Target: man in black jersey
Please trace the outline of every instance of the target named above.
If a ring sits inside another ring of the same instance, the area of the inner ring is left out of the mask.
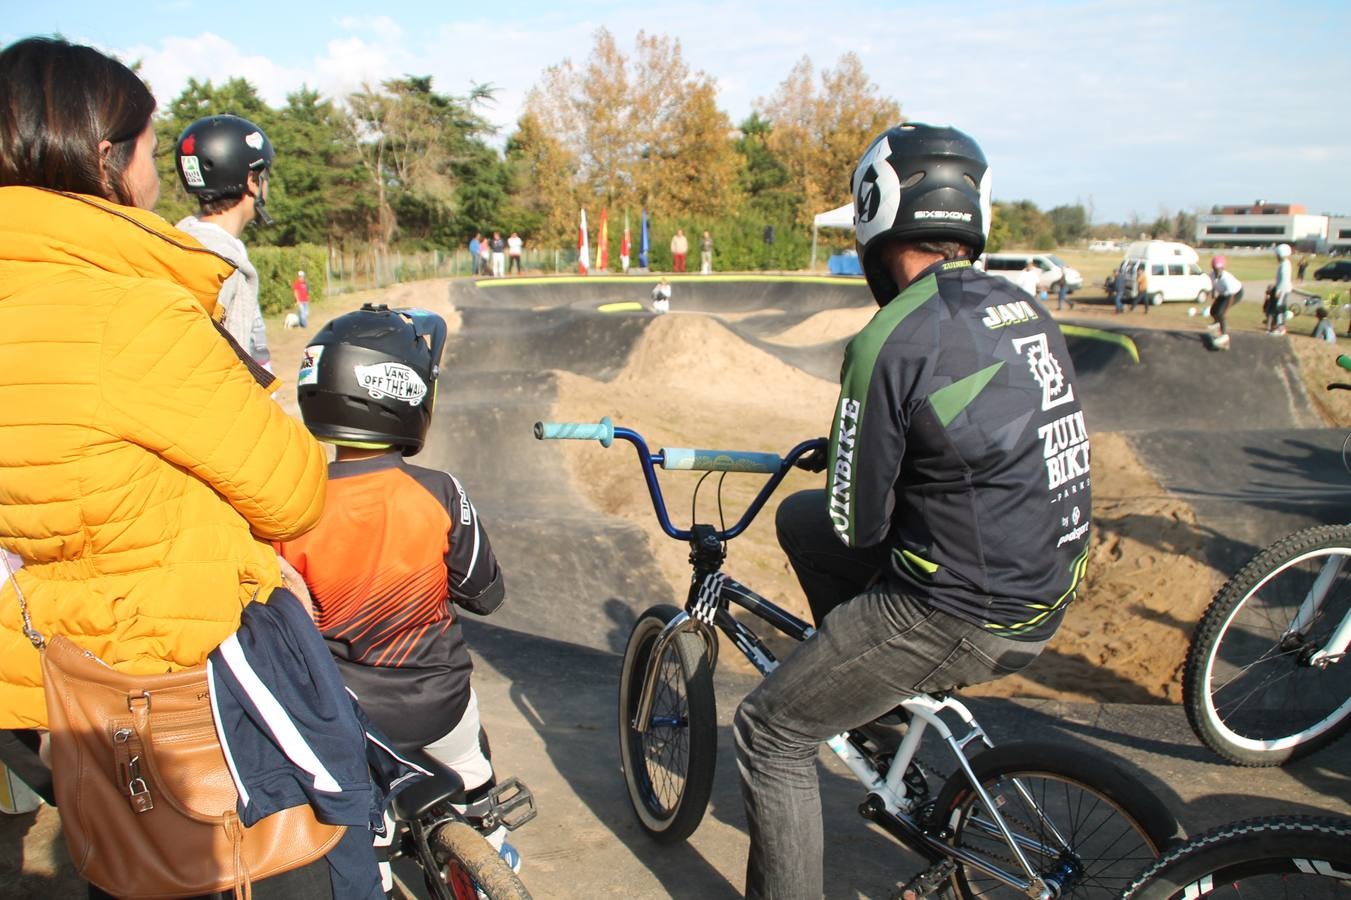
[[[857,241],[864,272],[880,310],[846,349],[828,452],[826,489],[793,494],[779,508],[779,538],[803,586],[818,630],[743,701],[733,722],[751,839],[746,896],[818,899],[822,894],[822,826],[815,760],[820,743],[834,734],[873,722],[915,691],[942,691],[1002,677],[1030,664],[1055,631],[1084,574],[1091,511],[1088,437],[1063,336],[1044,307],[1008,282],[971,268],[986,243],[990,218],[989,167],[976,142],[954,129],[906,123],[886,131],[869,146],[852,177]]]

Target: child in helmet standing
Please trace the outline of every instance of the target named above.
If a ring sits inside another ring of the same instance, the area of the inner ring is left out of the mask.
[[[202,118],[190,124],[179,137],[175,149],[175,168],[183,188],[199,202],[199,214],[183,218],[176,226],[237,267],[235,272],[223,283],[219,295],[219,312],[223,327],[256,363],[270,370],[270,354],[259,299],[259,277],[240,238],[246,227],[255,220],[266,226],[273,223],[265,208],[269,169],[274,157],[273,148],[265,133],[251,121],[230,114]]]
[[[475,507],[459,481],[447,472],[410,465],[403,459],[422,450],[432,414],[446,325],[441,317],[427,311],[368,304],[323,326],[305,350],[296,386],[304,424],[319,440],[336,445],[336,459],[330,465],[325,514],[312,532],[277,547],[305,580],[313,600],[316,621],[335,656],[340,673],[373,722],[402,749],[420,748],[461,776],[471,801],[495,785],[492,767],[481,747],[478,705],[470,680],[472,665],[455,606],[483,616],[496,610],[504,598],[503,576]],[[500,827],[489,839],[513,868],[519,868],[519,856]]]
[[[1281,243],[1274,248],[1278,262],[1275,280],[1270,290],[1266,310],[1266,321],[1269,334],[1278,335],[1286,334],[1285,322],[1288,296],[1293,287],[1290,257],[1292,250],[1289,244]]]

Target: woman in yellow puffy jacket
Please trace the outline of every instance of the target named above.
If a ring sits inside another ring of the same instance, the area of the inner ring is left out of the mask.
[[[279,563],[268,542],[293,538],[315,525],[323,506],[326,461],[320,445],[270,398],[270,375],[248,367],[235,346],[213,322],[217,292],[233,267],[149,211],[158,199],[152,95],[130,69],[90,48],[47,39],[27,39],[0,51],[0,546],[23,558],[17,577],[39,632],[64,635],[119,670],[149,674],[196,665],[237,627],[242,608],[280,584]],[[36,729],[47,725],[38,654],[22,633],[15,587],[0,584],[0,729]]]

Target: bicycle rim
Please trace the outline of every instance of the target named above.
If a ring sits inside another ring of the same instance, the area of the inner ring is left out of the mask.
[[[1303,600],[1330,556],[1346,555],[1346,548],[1322,547],[1297,555],[1265,577],[1242,598],[1221,626],[1206,661],[1202,684],[1205,712],[1220,738],[1242,752],[1285,755],[1326,735],[1351,714],[1351,662],[1333,662],[1321,667],[1308,664],[1308,658],[1325,644],[1334,629],[1351,611],[1351,561],[1342,567],[1311,624],[1298,635],[1290,630]]]
[[[1075,775],[1018,768],[982,775],[981,782],[1036,873],[1041,877],[1062,884],[1060,897],[1115,899],[1137,874],[1157,858],[1163,835],[1152,835],[1142,817]],[[1010,874],[1024,875],[988,809],[974,791],[968,791],[964,802],[951,811],[948,821],[955,844],[1001,866]],[[953,876],[958,895],[967,898],[1013,898],[1026,896],[1007,884],[966,865]]]

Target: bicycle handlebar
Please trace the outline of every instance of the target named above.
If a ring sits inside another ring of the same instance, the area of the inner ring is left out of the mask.
[[[783,456],[774,453],[692,448],[663,448],[656,454],[651,453],[644,438],[633,430],[615,426],[607,416],[596,423],[536,422],[533,435],[540,440],[564,439],[597,440],[607,449],[616,438],[634,444],[659,523],[666,534],[679,540],[689,540],[693,529],[677,529],[670,523],[661,489],[655,473],[655,465],[667,470],[735,472],[767,474],[771,476],[736,523],[731,527],[715,533],[720,540],[729,540],[744,531],[794,464],[809,452],[825,446],[825,438],[817,438],[802,442]]]

